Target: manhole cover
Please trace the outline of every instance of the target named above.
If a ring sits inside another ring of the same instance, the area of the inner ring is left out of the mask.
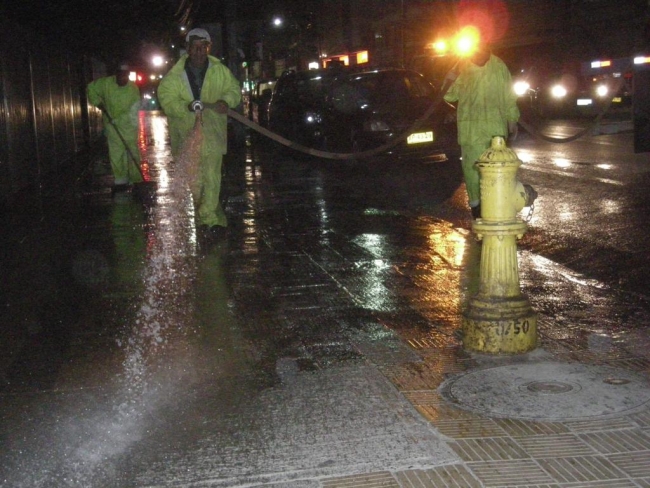
[[[526,389],[533,392],[545,394],[558,394],[565,393],[579,387],[579,385],[574,386],[570,384],[552,381],[535,381],[530,383],[528,383],[521,386]]]
[[[607,366],[592,366],[551,362],[513,364],[471,372],[448,380],[439,387],[443,396],[461,408],[497,417],[501,417],[551,421],[574,420],[622,415],[643,407],[650,399],[650,386],[644,377],[633,372]]]

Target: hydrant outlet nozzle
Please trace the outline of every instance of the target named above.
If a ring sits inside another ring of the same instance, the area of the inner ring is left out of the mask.
[[[532,186],[528,184],[524,184],[525,196],[525,204],[524,206],[528,207],[532,205],[538,196],[537,192]]]

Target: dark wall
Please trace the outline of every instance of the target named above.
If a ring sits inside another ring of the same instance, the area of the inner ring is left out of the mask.
[[[100,133],[100,118],[94,113],[89,114],[85,96],[85,85],[92,79],[93,67],[89,60],[55,48],[45,39],[39,39],[7,21],[0,21],[0,199],[5,199],[54,172],[74,156],[86,148]]]

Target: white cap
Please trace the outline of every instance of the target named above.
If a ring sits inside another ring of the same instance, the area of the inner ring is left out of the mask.
[[[204,40],[208,42],[211,42],[211,38],[209,34],[205,29],[200,28],[196,28],[189,31],[186,36],[186,42],[189,43],[191,38],[197,38],[201,40]],[[192,40],[196,40],[198,39],[194,39]]]

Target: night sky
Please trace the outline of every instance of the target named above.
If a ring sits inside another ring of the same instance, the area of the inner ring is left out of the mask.
[[[228,19],[240,20],[262,18],[269,10],[296,2],[287,1],[261,0],[115,0],[111,1],[83,0],[60,0],[48,2],[33,0],[15,0],[3,2],[0,6],[2,17],[20,26],[27,32],[44,38],[48,44],[59,43],[65,50],[94,55],[104,59],[129,58],[137,57],[141,46],[150,44],[165,46],[182,39],[179,33],[179,26],[184,23],[191,26],[203,23],[223,22]]]

